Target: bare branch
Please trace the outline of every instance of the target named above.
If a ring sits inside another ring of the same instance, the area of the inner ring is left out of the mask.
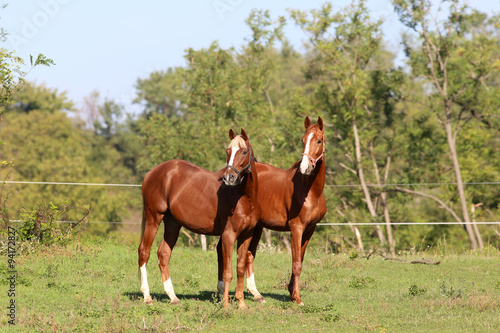
[[[421,192],[408,189],[397,186],[396,185],[395,189],[401,192],[404,192],[418,195],[432,199],[437,202],[455,218],[457,222],[463,222],[455,212],[450,208],[441,200],[435,196],[431,195]]]
[[[353,169],[347,166],[341,162],[339,162],[339,165],[345,169],[351,172],[355,175],[357,175],[357,172]]]

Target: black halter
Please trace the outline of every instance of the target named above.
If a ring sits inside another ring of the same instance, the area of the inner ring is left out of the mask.
[[[251,145],[249,151],[250,153],[248,162],[242,169],[238,170],[234,167],[231,165],[227,164],[226,167],[232,170],[237,174],[238,178],[238,183],[240,183],[244,180],[243,179],[242,173],[246,171],[247,169],[249,174],[252,172],[251,169],[251,162],[252,160],[256,161],[256,160],[253,156],[253,151]]]

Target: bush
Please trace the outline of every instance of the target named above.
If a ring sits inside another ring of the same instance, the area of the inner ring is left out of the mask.
[[[57,244],[58,245],[66,245],[71,239],[73,234],[81,229],[84,223],[84,219],[88,214],[88,209],[83,219],[69,223],[58,223],[57,219],[65,220],[69,211],[76,208],[63,204],[60,208],[51,202],[48,207],[40,204],[34,209],[21,208],[20,213],[22,222],[18,230],[20,241],[29,241],[47,245]]]

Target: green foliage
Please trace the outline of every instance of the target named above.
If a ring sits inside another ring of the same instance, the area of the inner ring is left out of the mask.
[[[0,46],[0,80],[1,84],[0,89],[0,116],[2,115],[6,107],[12,103],[12,97],[19,92],[20,89],[24,87],[26,75],[35,67],[40,65],[47,66],[55,65],[52,59],[47,58],[44,54],[39,54],[35,60],[34,60],[32,55],[30,55],[30,62],[31,68],[26,71],[23,68],[24,63],[23,59],[15,54],[15,51],[10,51]],[[0,29],[0,43],[4,43],[7,39],[9,33],[2,28]],[[8,5],[3,5],[1,9],[3,9]]]
[[[19,181],[103,183],[120,183],[135,182],[133,171],[129,169],[125,163],[125,158],[112,143],[116,132],[113,124],[102,125],[106,132],[98,131],[97,135],[76,126],[64,110],[72,109],[72,103],[67,100],[66,96],[46,87],[29,84],[19,94],[16,103],[10,107],[0,130],[4,143],[0,152],[0,159],[4,161],[14,160],[10,179]],[[41,185],[9,185],[4,189],[9,195],[9,208],[11,215],[15,216],[18,209],[24,206],[29,212],[45,202],[52,202],[57,206],[61,206],[65,203],[78,208],[81,204],[92,209],[92,219],[100,221],[118,221],[124,216],[129,205],[138,203],[133,199],[136,194],[130,191],[111,192],[110,188],[96,187],[78,187],[47,184]],[[70,220],[79,220],[80,216],[74,211],[70,211],[66,217]],[[93,229],[104,228],[104,232],[116,226],[92,226]]]
[[[346,226],[318,227],[309,246],[332,248],[338,253],[348,253],[353,265],[363,256],[354,228],[347,227],[347,222],[384,222],[388,215],[391,221],[449,221],[455,218],[435,200],[414,193],[419,192],[440,199],[454,212],[459,211],[460,200],[454,185],[429,187],[409,187],[411,194],[383,184],[451,183],[456,181],[449,148],[449,137],[442,125],[447,118],[453,123],[456,150],[464,182],[485,182],[498,180],[500,176],[498,150],[500,65],[498,59],[498,17],[463,7],[458,0],[443,2],[445,19],[434,22],[428,15],[431,5],[429,1],[392,1],[406,28],[404,43],[408,63],[401,69],[394,65],[395,55],[386,48],[380,20],[374,20],[363,0],[336,11],[331,3],[309,11],[289,10],[288,18],[308,35],[304,54],[295,51],[286,38],[284,17],[274,17],[267,11],[254,10],[246,21],[250,32],[241,48],[223,48],[215,41],[206,48],[185,50],[186,66],[156,71],[137,81],[135,102],[144,109],[138,118],[132,117],[123,106],[94,92],[86,100],[81,111],[63,93],[42,85],[25,83],[22,60],[8,50],[0,49],[0,72],[3,84],[0,107],[6,110],[0,130],[2,141],[0,156],[2,179],[19,180],[106,183],[139,183],[146,172],[161,162],[172,159],[185,159],[212,171],[223,167],[228,130],[244,128],[249,135],[258,160],[286,169],[301,158],[303,123],[306,114],[314,120],[319,115],[325,120],[327,184],[342,187],[324,187],[329,212],[322,222],[344,222]],[[90,206],[93,221],[120,221],[130,214],[140,220],[141,200],[139,188],[128,190],[112,188],[17,184],[3,186],[0,193],[2,220],[17,218],[20,206],[31,212],[48,203]],[[430,248],[438,254],[447,255],[464,247],[468,243],[461,226],[401,226],[393,228],[396,253]],[[479,221],[495,220],[500,206],[500,186],[467,185],[465,195],[467,206],[475,209],[473,218]],[[373,226],[361,226],[359,232],[365,248],[388,250]],[[484,241],[499,246],[498,230],[479,225]],[[115,225],[93,224],[91,230],[104,234],[115,230]],[[426,39],[437,48],[431,64],[423,46]],[[30,57],[30,65],[53,65],[51,59]],[[447,99],[442,95],[443,81],[447,80]],[[381,184],[361,188],[361,170],[366,184]],[[281,238],[273,231],[272,240],[280,246]],[[446,58],[446,74],[437,62]],[[68,219],[78,220],[78,214],[69,211]],[[438,112],[448,105],[449,117]],[[277,289],[287,284],[288,276],[284,276]],[[183,284],[187,287],[196,281],[185,280]]]
[[[351,288],[356,289],[362,289],[370,287],[375,281],[376,280],[370,277],[365,277],[353,276],[349,282],[348,286]]]
[[[424,288],[418,287],[415,283],[408,288],[409,290],[409,294],[412,296],[417,296],[425,294],[428,291]]]
[[[59,207],[50,202],[47,207],[40,205],[34,209],[21,208],[20,213],[21,223],[17,230],[19,237],[18,241],[25,241],[47,246],[54,245],[67,245],[72,238],[80,231],[84,222],[80,221],[73,224],[58,224],[57,220],[67,218],[69,209],[75,209],[66,205]]]

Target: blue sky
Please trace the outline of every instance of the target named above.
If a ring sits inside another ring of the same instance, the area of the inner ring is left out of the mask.
[[[2,47],[16,51],[17,55],[28,61],[30,55],[44,54],[55,61],[56,67],[38,67],[29,73],[28,80],[44,83],[49,87],[64,91],[79,106],[84,97],[89,95],[93,90],[130,108],[135,94],[134,86],[138,78],[145,78],[153,71],[184,65],[184,50],[190,47],[197,49],[209,46],[216,39],[222,47],[239,47],[251,33],[244,22],[253,8],[269,9],[273,18],[286,13],[286,8],[301,9],[319,8],[325,1],[271,0],[215,0],[193,1],[112,0],[104,1],[89,0],[85,1],[69,0],[4,0],[9,5],[0,12],[0,24],[10,35]],[[388,0],[369,0],[366,4],[375,18],[383,17],[386,21],[383,27],[386,40],[390,47],[397,51],[402,28]],[[488,13],[500,11],[500,1],[471,1],[473,7]],[[286,37],[299,49],[305,36],[290,23],[285,30]],[[350,4],[350,0],[332,1],[335,9]]]

